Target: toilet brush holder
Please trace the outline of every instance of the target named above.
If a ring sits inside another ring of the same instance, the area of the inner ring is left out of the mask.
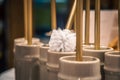
[[[24,39],[26,38],[18,38],[14,39],[14,45],[13,52],[15,52],[15,46],[18,44],[22,44],[20,43],[25,44],[27,44],[27,40]],[[32,38],[32,44],[36,45],[40,44],[41,45],[44,43],[41,43],[39,38]]]
[[[104,60],[105,52],[113,51],[113,48],[106,47],[104,46],[100,46],[100,49],[99,50],[95,50],[94,47],[95,46],[86,46],[88,47],[84,47],[83,50],[83,55],[86,56],[91,56],[96,57],[100,59],[101,70],[102,80],[104,80],[105,76],[104,69],[103,70],[104,64]]]
[[[59,58],[65,56],[75,55],[75,52],[56,52],[48,50],[47,60],[47,64],[48,76],[48,80],[58,80],[58,76],[56,75],[58,75],[59,67]]]
[[[15,64],[15,76],[16,80],[39,80],[39,73],[40,75],[39,70],[39,65],[40,67],[39,60],[39,45],[28,45],[24,44],[20,43],[22,44],[17,44],[15,47],[15,55],[14,53],[15,57],[15,62],[14,60]]]
[[[83,56],[83,61],[76,61],[76,57],[74,56],[64,56],[66,57],[61,57],[60,60],[60,66],[58,76],[58,80],[101,80],[100,67],[100,60],[97,58],[89,56]]]
[[[106,52],[105,55],[105,63],[104,67],[105,73],[105,80],[120,80],[120,52],[118,51],[113,51],[109,52]]]

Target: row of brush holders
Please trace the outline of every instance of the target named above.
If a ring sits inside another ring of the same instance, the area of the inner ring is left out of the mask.
[[[25,41],[21,42],[22,40],[17,41],[17,39],[14,44],[15,44],[14,52],[15,58],[15,76],[16,80],[119,80],[120,78],[120,55],[119,51],[114,51],[112,50],[114,49],[103,46],[102,45],[100,50],[94,50],[94,46],[92,45],[83,45],[83,61],[76,61],[75,56],[76,52],[56,52],[49,50],[49,46],[47,45],[45,45],[38,40],[39,39],[34,38],[33,40],[33,44],[31,45],[27,45]]]

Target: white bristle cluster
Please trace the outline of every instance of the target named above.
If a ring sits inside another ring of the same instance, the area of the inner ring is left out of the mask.
[[[72,32],[71,31],[66,29],[64,30],[59,29],[57,30],[53,30],[52,35],[51,33],[51,37],[49,43],[49,48],[51,51],[62,52],[71,52],[75,51],[76,47],[76,34]]]

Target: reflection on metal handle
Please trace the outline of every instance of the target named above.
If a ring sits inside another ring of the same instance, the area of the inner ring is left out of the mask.
[[[66,29],[71,29],[74,17],[76,9],[77,0],[74,0],[74,3],[71,11],[66,25]],[[75,26],[74,25],[74,27],[75,27]]]

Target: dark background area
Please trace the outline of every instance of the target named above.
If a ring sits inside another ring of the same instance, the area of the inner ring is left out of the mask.
[[[14,59],[13,46],[13,42],[15,38],[23,37],[24,35],[24,25],[23,8],[23,0],[0,0],[0,72],[2,72],[14,66]],[[50,31],[51,29],[50,18],[50,0],[33,0],[33,36],[36,37],[41,38],[39,39],[43,40],[50,37],[45,36],[45,33]],[[56,0],[57,2],[57,26],[63,29],[66,23],[71,7],[74,0]],[[118,5],[118,0],[101,0],[101,9],[104,10],[110,10],[117,9]],[[95,0],[91,0],[91,10],[94,10],[95,2]],[[84,9],[85,7],[85,0],[84,1]]]

